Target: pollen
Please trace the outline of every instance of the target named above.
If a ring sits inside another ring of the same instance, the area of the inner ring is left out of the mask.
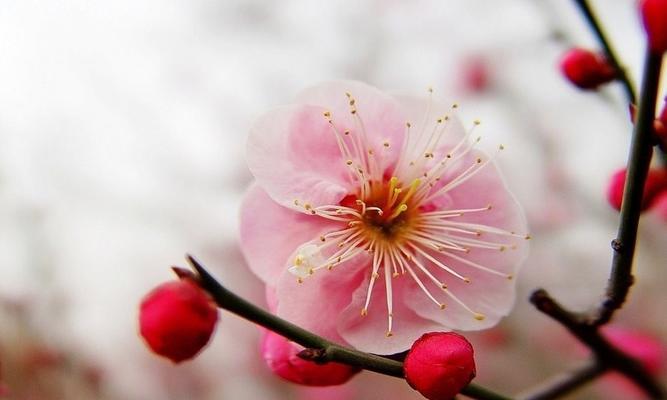
[[[346,130],[339,129],[330,111],[323,112],[331,123],[331,132],[338,144],[351,191],[337,204],[321,205],[315,202],[293,201],[314,218],[323,218],[337,227],[300,246],[291,257],[287,270],[301,282],[311,278],[321,270],[335,271],[330,275],[355,273],[355,268],[346,268],[349,262],[364,263],[365,302],[359,317],[367,317],[371,302],[382,301],[386,304],[386,337],[391,337],[399,324],[394,328],[394,292],[400,279],[407,279],[428,301],[427,306],[447,311],[444,315],[465,311],[469,318],[480,321],[485,319],[469,296],[460,292],[487,286],[471,284],[473,277],[476,283],[483,279],[491,279],[505,285],[513,279],[513,273],[470,257],[470,253],[500,251],[516,248],[521,239],[530,239],[529,235],[514,232],[480,222],[487,215],[492,222],[505,211],[493,209],[488,197],[470,198],[470,206],[449,206],[450,194],[458,187],[475,178],[479,172],[489,167],[492,157],[479,157],[474,147],[478,141],[470,140],[472,129],[457,143],[445,140],[450,125],[459,122],[452,115],[430,116],[414,127],[411,122],[405,122],[405,143],[392,143],[399,151],[398,159],[391,158],[393,152],[378,150],[390,148],[391,137],[378,142],[370,140],[374,132],[367,130],[363,114],[357,108],[365,98],[355,99],[350,92],[345,92],[352,117],[346,117],[354,123]],[[377,298],[382,289],[375,286],[384,286],[384,299]],[[481,123],[475,119],[473,128]],[[505,256],[493,253],[495,258]]]

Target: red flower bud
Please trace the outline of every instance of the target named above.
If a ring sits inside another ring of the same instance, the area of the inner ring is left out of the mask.
[[[653,53],[664,53],[667,49],[667,0],[642,0],[640,4],[640,13],[647,35],[649,47]]]
[[[406,379],[409,385],[430,400],[449,400],[453,398],[476,376],[473,347],[463,336],[450,332],[434,332],[425,334],[414,342],[404,361],[404,371]]]
[[[582,89],[594,89],[602,84],[607,83],[615,79],[616,75],[616,71],[603,55],[587,50],[578,48],[574,48],[565,53],[560,62],[560,67],[562,72],[568,80],[576,86]]]
[[[268,366],[275,374],[288,381],[299,384],[309,386],[330,386],[343,384],[360,371],[358,369],[347,365],[333,362],[329,362],[324,364],[320,364],[300,358],[298,354],[302,349],[287,339],[271,331],[265,330],[262,339],[262,354]]]
[[[650,169],[648,173],[644,188],[642,203],[641,207],[642,211],[646,210],[652,207],[658,194],[667,189],[667,170],[663,169]],[[611,178],[607,190],[607,199],[611,206],[617,210],[621,209],[623,193],[627,170],[624,168],[614,173]]]
[[[164,283],[145,296],[141,304],[139,318],[140,332],[151,349],[157,354],[168,358],[177,363],[192,358],[208,343],[216,324],[218,317],[217,308],[208,294],[196,284],[188,279]]]

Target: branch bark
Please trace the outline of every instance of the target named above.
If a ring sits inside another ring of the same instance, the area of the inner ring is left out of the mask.
[[[404,378],[403,363],[384,357],[344,347],[312,333],[272,314],[262,309],[233,293],[221,285],[205,268],[197,259],[190,255],[185,255],[188,261],[197,273],[193,278],[198,282],[200,286],[210,294],[220,308],[227,310],[249,321],[273,331],[306,348],[301,354],[302,357],[319,363],[336,362],[394,377]],[[477,400],[512,400],[510,398],[478,385],[470,384],[460,392],[462,394]],[[176,269],[176,274],[183,277],[184,271]]]

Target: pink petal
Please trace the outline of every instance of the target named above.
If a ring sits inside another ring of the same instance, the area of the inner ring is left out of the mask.
[[[296,199],[302,204],[309,204],[315,206],[336,204],[352,190],[344,160],[341,154],[331,127],[323,115],[325,109],[317,106],[301,105],[293,105],[276,109],[263,116],[251,130],[247,145],[247,156],[248,166],[259,184],[280,205],[304,212],[304,208],[294,204]]]
[[[448,251],[461,258],[501,273],[514,276],[527,256],[528,244],[524,236],[527,232],[527,225],[521,208],[507,188],[496,166],[492,162],[467,181],[445,194],[450,209],[481,208],[492,204],[491,210],[468,214],[451,220],[453,221],[480,224],[515,232],[522,237],[488,233],[484,233],[477,239],[504,244],[504,250],[472,248],[470,253]],[[483,321],[472,319],[472,314],[442,293],[437,298],[444,299],[448,309],[441,310],[421,293],[421,289],[414,284],[412,288],[413,294],[406,294],[405,299],[411,309],[415,310],[419,315],[440,322],[446,326],[454,326],[462,330],[476,330],[490,327],[497,323],[500,318],[508,314],[514,302],[514,291],[515,280],[492,274],[469,265],[448,255],[433,250],[432,256],[461,275],[470,279],[472,283],[466,283],[434,265],[429,269],[442,281],[447,284],[450,291],[474,311],[486,315]],[[470,158],[476,157],[482,153],[476,152]],[[433,293],[437,293],[437,288],[433,288]]]
[[[402,147],[408,118],[397,100],[374,87],[358,81],[331,81],[305,90],[297,96],[297,102],[325,107],[330,112],[334,124],[340,132],[351,131],[353,135],[361,133],[360,125],[357,118],[350,111],[350,100],[345,93],[349,93],[354,99],[354,105],[357,110],[356,115],[363,121],[363,125],[370,147],[376,156],[381,158],[385,168],[394,164]],[[390,146],[385,148],[385,142]]]
[[[334,229],[337,224],[319,217],[302,214],[281,206],[271,199],[265,191],[258,185],[253,185],[246,194],[241,207],[240,236],[241,249],[250,268],[261,279],[268,283],[276,282],[280,276],[287,268],[288,257],[292,254],[297,247],[306,242],[317,238],[323,233]]]
[[[364,272],[368,264],[368,257],[365,253],[329,271],[325,269],[317,271],[312,275],[304,279],[302,283],[298,283],[296,277],[288,272],[283,273],[278,282],[277,289],[278,306],[277,315],[299,326],[338,343],[344,343],[337,330],[337,318],[341,311],[349,305],[354,291],[361,283],[364,278]]]
[[[419,316],[412,310],[408,308],[402,298],[402,293],[409,291],[410,279],[407,275],[392,279],[392,289],[394,294],[393,307],[394,322],[391,337],[385,336],[388,326],[388,319],[385,289],[383,276],[377,280],[374,286],[367,314],[362,317],[360,312],[366,302],[370,271],[367,267],[364,279],[357,287],[348,306],[342,309],[338,318],[338,330],[343,338],[354,347],[361,350],[377,354],[394,354],[409,349],[413,342],[425,332],[432,331],[442,331],[443,327],[437,323]]]

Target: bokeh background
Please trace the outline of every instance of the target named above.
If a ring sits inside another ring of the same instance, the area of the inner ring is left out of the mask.
[[[194,361],[176,367],[148,352],[137,334],[137,306],[142,296],[155,285],[172,277],[168,266],[182,264],[185,251],[195,253],[232,289],[261,305],[264,289],[246,268],[238,249],[238,208],[243,192],[253,179],[244,164],[246,134],[256,118],[270,108],[289,102],[299,90],[324,80],[339,78],[359,79],[389,91],[422,94],[431,86],[439,99],[458,102],[465,121],[480,119],[484,146],[507,146],[499,160],[511,187],[527,211],[533,237],[531,255],[518,279],[519,293],[516,311],[494,330],[468,335],[477,348],[478,382],[516,395],[554,374],[583,364],[587,354],[557,325],[530,308],[526,299],[533,288],[544,286],[567,305],[583,311],[597,302],[606,281],[618,216],[604,200],[607,181],[612,172],[625,164],[631,126],[621,88],[614,84],[595,94],[578,91],[563,80],[556,65],[563,51],[572,45],[597,46],[572,2],[559,0],[278,1],[246,0],[84,0],[12,0],[0,2],[0,378],[14,399],[411,399],[421,398],[402,381],[365,372],[336,389],[302,389],[270,375],[258,352],[259,331],[254,326],[224,312],[212,345]],[[664,364],[667,246],[667,221],[650,212],[642,220],[637,268],[638,282],[614,324],[619,329],[647,337],[639,341],[657,365]],[[592,1],[635,82],[644,46],[634,0]],[[611,376],[569,399],[642,398]]]

